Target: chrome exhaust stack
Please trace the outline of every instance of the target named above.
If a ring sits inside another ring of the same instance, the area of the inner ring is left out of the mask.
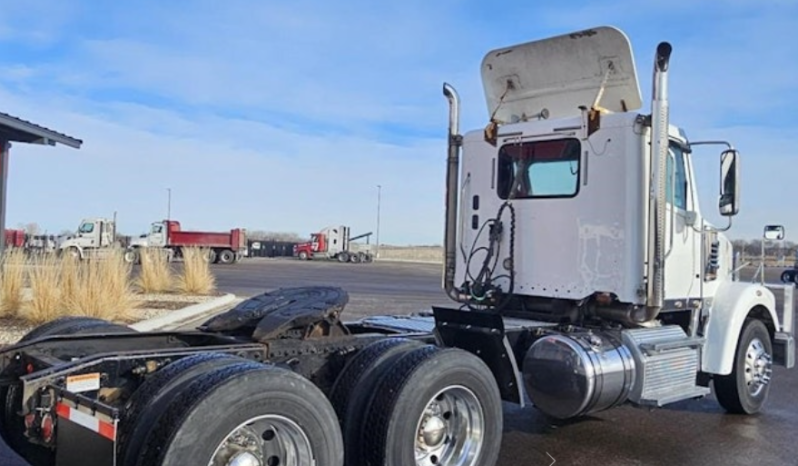
[[[443,287],[449,297],[456,301],[460,300],[454,284],[456,264],[456,243],[458,199],[459,160],[462,137],[459,133],[459,109],[460,101],[456,89],[447,83],[443,83],[443,93],[449,104],[447,175],[445,200],[446,204],[444,250],[444,268]]]
[[[651,139],[652,165],[656,167],[656,180],[652,189],[656,189],[654,202],[649,204],[649,246],[647,307],[646,314],[640,321],[646,322],[655,319],[663,307],[664,291],[665,242],[667,232],[666,225],[666,201],[667,165],[669,140],[668,136],[669,118],[668,83],[668,70],[672,46],[667,42],[661,42],[657,47],[654,66],[652,94],[651,123]]]

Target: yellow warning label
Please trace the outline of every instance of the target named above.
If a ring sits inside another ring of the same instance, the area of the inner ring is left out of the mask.
[[[97,390],[100,388],[100,373],[90,373],[86,374],[83,374],[68,376],[66,380],[66,390],[75,393]]]

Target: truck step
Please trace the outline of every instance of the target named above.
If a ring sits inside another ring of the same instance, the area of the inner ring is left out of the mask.
[[[699,348],[705,344],[706,340],[705,338],[695,337],[688,337],[686,338],[682,338],[671,340],[660,341],[640,344],[640,349],[649,354],[661,353],[667,351],[683,348]]]
[[[690,399],[703,397],[709,394],[711,390],[707,387],[696,386],[680,391],[656,393],[650,398],[643,398],[637,403],[642,406],[661,407],[676,402]]]
[[[699,352],[705,339],[688,337],[680,326],[664,326],[662,327],[627,330],[621,333],[624,343],[629,349],[635,361],[637,378],[628,398],[635,404],[659,407],[672,402],[708,395],[709,389],[695,384],[700,368]]]

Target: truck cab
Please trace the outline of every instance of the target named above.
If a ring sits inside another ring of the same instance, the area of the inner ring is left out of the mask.
[[[88,218],[81,221],[74,234],[61,239],[58,245],[58,251],[62,253],[66,253],[70,254],[74,257],[82,259],[99,250],[108,249],[113,247],[117,244],[116,239],[116,226],[113,220],[105,218]]]
[[[142,248],[145,247],[165,247],[167,244],[167,225],[165,221],[152,222],[148,232],[139,236],[138,238],[133,239],[130,243],[130,247]]]
[[[744,283],[735,280],[732,244],[725,235],[740,207],[739,154],[728,141],[693,141],[685,129],[669,121],[668,77],[671,45],[661,42],[655,54],[651,111],[644,114],[632,49],[624,33],[612,27],[601,27],[489,51],[480,66],[489,119],[485,128],[458,134],[459,98],[453,86],[443,85],[450,107],[444,287],[451,298],[471,309],[536,320],[573,329],[540,340],[528,348],[521,370],[534,403],[558,418],[584,414],[588,411],[565,412],[566,395],[554,389],[552,379],[569,379],[568,366],[558,361],[593,357],[579,348],[614,346],[596,336],[603,332],[632,354],[638,377],[627,394],[612,392],[637,404],[656,406],[709,393],[709,380],[713,380],[726,409],[749,413],[759,409],[768,389],[771,363],[794,366],[792,290],[777,284]],[[718,213],[729,222],[719,227],[708,221],[698,200],[698,183],[707,183],[693,171],[696,149],[705,145],[720,145]],[[785,306],[779,313],[774,292],[784,292]],[[749,368],[738,358],[748,353],[755,360]],[[606,370],[584,359],[588,372]],[[587,407],[590,399],[567,400]],[[584,383],[601,383],[598,376]]]
[[[336,260],[340,262],[352,262],[356,263],[373,261],[373,255],[370,246],[354,242],[359,239],[371,237],[371,232],[352,237],[350,233],[350,227],[341,225],[327,227],[316,233],[312,233],[310,241],[296,244],[293,249],[293,255],[301,260],[320,259]]]

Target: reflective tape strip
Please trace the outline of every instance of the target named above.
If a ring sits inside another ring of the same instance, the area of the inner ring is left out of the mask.
[[[59,417],[63,418],[97,433],[111,441],[115,441],[116,433],[116,426],[112,423],[101,420],[91,415],[70,407],[63,403],[56,404],[56,411]]]

